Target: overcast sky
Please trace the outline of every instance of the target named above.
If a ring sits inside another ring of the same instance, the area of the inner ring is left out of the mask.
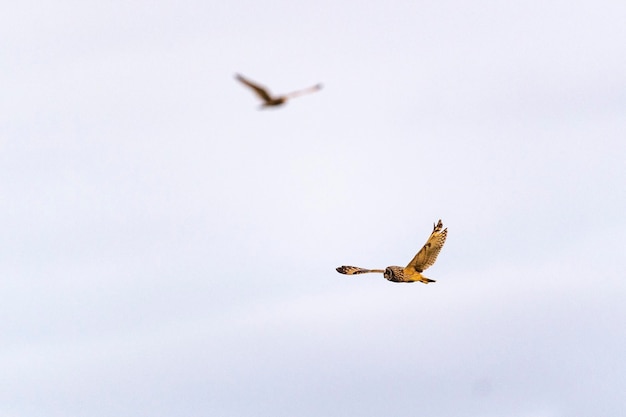
[[[619,416],[626,408],[626,253],[626,4],[623,0],[569,1],[273,1],[128,1],[124,2],[26,1],[5,3],[0,22],[0,417],[301,417],[578,417]],[[450,233],[436,264],[426,272],[434,285],[389,283],[380,275],[344,276],[334,270],[343,264],[374,268],[407,264],[425,241],[439,217]],[[295,99],[277,110],[258,110],[260,100],[233,78],[237,71],[281,94],[323,82],[322,92]]]

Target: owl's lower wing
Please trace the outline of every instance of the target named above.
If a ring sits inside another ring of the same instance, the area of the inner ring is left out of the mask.
[[[304,89],[288,93],[283,96],[286,98],[293,98],[307,94],[313,93],[318,91],[322,89],[322,84],[318,84],[311,87]]]
[[[434,225],[433,231],[425,244],[406,267],[406,269],[413,269],[418,272],[422,272],[434,264],[444,244],[447,237],[447,228],[443,230],[443,225],[440,219],[437,224]]]
[[[353,275],[367,273],[384,273],[384,270],[375,269],[371,269],[373,270],[352,266],[341,266],[336,268],[337,272],[348,275]]]

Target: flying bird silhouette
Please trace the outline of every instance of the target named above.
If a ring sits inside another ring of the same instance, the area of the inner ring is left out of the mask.
[[[245,78],[241,74],[236,74],[235,78],[239,81],[253,90],[263,101],[261,108],[270,107],[283,105],[287,100],[306,94],[312,93],[318,91],[322,88],[322,84],[317,84],[309,88],[278,96],[272,96],[266,88]]]
[[[447,236],[447,228],[443,230],[443,225],[441,219],[434,226],[433,231],[425,244],[406,267],[394,266],[388,266],[385,270],[379,269],[368,269],[351,266],[341,266],[335,269],[340,273],[350,275],[369,273],[383,273],[386,279],[393,282],[412,282],[419,281],[425,284],[436,281],[422,275],[422,272],[434,264],[440,251],[444,244]]]

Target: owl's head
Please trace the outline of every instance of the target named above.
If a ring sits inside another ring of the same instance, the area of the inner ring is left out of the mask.
[[[387,280],[395,282],[403,282],[405,281],[404,276],[404,268],[399,266],[389,266],[385,269],[384,274],[384,276]]]
[[[394,273],[393,269],[390,267],[385,268],[384,277],[385,278],[390,281],[394,281],[395,276]]]

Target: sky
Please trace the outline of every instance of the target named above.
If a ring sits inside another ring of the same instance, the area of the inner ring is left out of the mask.
[[[0,417],[286,416],[577,417],[617,416],[626,409],[625,267],[626,203],[626,4],[622,1],[378,1],[178,1],[88,2],[56,1],[6,3],[0,21]],[[449,228],[448,239],[435,265],[425,272],[434,285],[388,283],[381,275],[344,276],[334,270],[339,264],[376,268],[407,264],[426,240],[438,218]],[[323,91],[292,100],[279,109],[259,110],[259,99],[233,78],[238,72],[282,94],[322,82]]]

